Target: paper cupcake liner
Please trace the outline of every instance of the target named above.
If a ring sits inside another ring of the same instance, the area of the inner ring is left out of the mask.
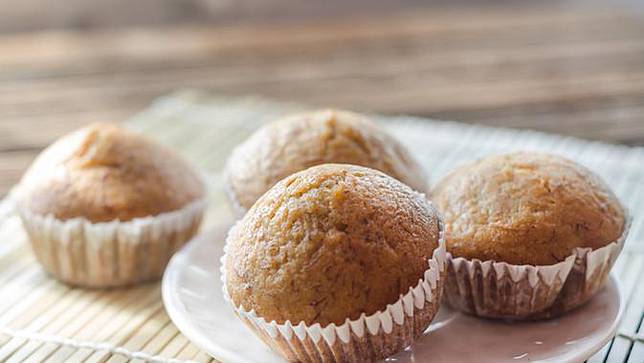
[[[138,218],[124,222],[116,221],[94,223],[84,218],[75,218],[67,220],[60,220],[51,215],[36,214],[23,208],[17,208],[37,259],[48,273],[68,284],[91,287],[107,287],[128,285],[159,278],[172,255],[198,231],[207,203],[206,196],[189,204],[178,210],[144,218]]]
[[[253,310],[248,311],[243,306],[235,307],[226,290],[225,268],[226,246],[221,261],[221,275],[224,298],[229,302],[237,316],[267,345],[290,361],[309,362],[360,362],[381,360],[402,350],[408,346],[426,330],[439,308],[442,292],[442,288],[446,275],[446,254],[443,225],[441,221],[439,236],[439,246],[434,250],[432,258],[428,260],[428,268],[416,286],[412,287],[394,303],[387,305],[385,309],[368,316],[364,313],[355,320],[346,319],[342,325],[330,324],[324,327],[317,323],[309,326],[302,321],[295,325],[289,321],[282,324],[272,321],[268,322]]]
[[[224,172],[222,176],[223,176],[223,184],[225,193],[234,213],[236,218],[239,219],[244,216],[247,211],[241,204],[238,199],[235,193],[229,178],[227,172]]]
[[[487,318],[524,319],[538,319],[554,317],[581,305],[597,293],[607,280],[609,272],[622,249],[631,225],[631,218],[627,217],[623,232],[618,240],[598,249],[578,248],[562,262],[551,265],[514,265],[503,262],[483,261],[476,259],[469,260],[461,257],[455,258],[447,253],[448,274],[445,289],[445,300],[451,307],[469,314]]]

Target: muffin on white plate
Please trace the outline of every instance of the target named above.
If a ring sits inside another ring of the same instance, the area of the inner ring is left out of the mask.
[[[477,316],[516,319],[535,319],[556,316],[583,304],[596,294],[605,283],[611,268],[622,248],[629,229],[629,219],[625,210],[608,186],[585,167],[562,157],[547,154],[521,152],[485,158],[455,170],[438,183],[431,196],[445,218],[447,251],[452,255],[448,260],[448,280],[445,293],[447,302],[455,308]]]
[[[422,193],[427,191],[426,178],[420,166],[402,144],[365,116],[352,112],[336,110],[320,110],[290,115],[268,124],[261,128],[233,151],[226,164],[225,171],[225,178],[228,195],[238,216],[242,215],[271,187],[280,180],[294,173],[316,165],[327,163],[345,163],[373,168],[393,177]]]
[[[73,285],[100,287],[127,285],[160,278],[171,255],[198,231],[206,203],[206,187],[201,179],[185,161],[171,151],[145,138],[111,124],[93,124],[61,138],[42,152],[21,179],[15,196],[17,207],[37,259],[50,274],[60,280]]]
[[[224,295],[233,306],[235,313],[268,345],[290,361],[353,362],[376,361],[401,351],[422,334],[434,317],[438,309],[445,277],[445,247],[440,216],[425,197],[399,181],[374,169],[344,164],[324,164],[301,171],[280,181],[261,197],[228,234],[222,265]]]

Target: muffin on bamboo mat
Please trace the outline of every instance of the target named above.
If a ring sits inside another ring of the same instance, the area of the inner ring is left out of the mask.
[[[426,192],[426,179],[419,164],[412,158],[403,145],[364,116],[347,111],[329,110],[316,111],[291,115],[262,127],[233,151],[226,164],[225,177],[228,194],[236,213],[240,216],[248,210],[259,197],[278,181],[291,174],[315,165],[326,163],[343,163],[364,166],[379,170],[407,184],[417,191]]]
[[[197,232],[205,206],[205,186],[200,178],[185,161],[169,150],[145,138],[110,124],[93,124],[61,138],[41,153],[22,178],[17,191],[17,206],[37,259],[50,274],[69,284],[94,287],[127,285],[160,277],[171,255]]]
[[[405,348],[426,329],[438,309],[446,269],[442,222],[434,208],[423,196],[397,180],[373,169],[343,164],[325,164],[307,169],[285,178],[270,189],[228,233],[222,265],[224,295],[234,307],[235,312],[265,343],[291,361],[360,362],[382,359]]]
[[[490,318],[533,319],[555,316],[585,303],[604,285],[613,264],[621,250],[628,231],[629,221],[626,212],[613,193],[598,177],[582,166],[561,157],[536,153],[519,152],[505,155],[488,157],[455,170],[438,183],[432,194],[437,207],[443,214],[445,221],[447,250],[452,255],[448,259],[448,280],[445,290],[446,300],[450,306],[470,314]]]

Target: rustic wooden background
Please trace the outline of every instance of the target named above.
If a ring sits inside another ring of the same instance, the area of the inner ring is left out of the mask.
[[[202,0],[60,0],[0,0],[0,196],[14,184],[35,155],[55,138],[86,123],[97,121],[122,121],[146,106],[155,98],[179,88],[200,88],[227,95],[257,95],[283,100],[393,114],[404,113],[499,126],[530,128],[631,145],[644,145],[644,6],[638,1],[602,2],[573,1],[442,1],[430,3],[418,0],[390,1]]]

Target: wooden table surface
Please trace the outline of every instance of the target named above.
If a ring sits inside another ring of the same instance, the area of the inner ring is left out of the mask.
[[[8,26],[0,36],[0,196],[6,193],[41,149],[67,131],[93,121],[122,121],[148,105],[153,99],[179,88],[200,88],[226,95],[259,95],[275,99],[389,114],[405,113],[498,126],[529,128],[630,145],[644,145],[644,13],[642,8],[624,3],[607,8],[575,1],[551,1],[538,6],[471,5],[389,8],[362,12],[325,9],[334,16],[306,17],[279,22],[269,16],[253,21],[210,21],[203,15],[196,21],[156,21],[153,25],[119,24],[80,25],[64,28],[36,27],[22,31],[21,8],[3,7],[0,22]]]

